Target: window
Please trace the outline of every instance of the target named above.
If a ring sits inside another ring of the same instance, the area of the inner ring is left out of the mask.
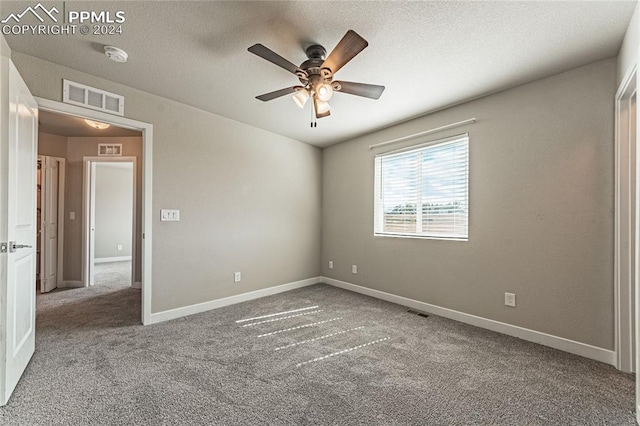
[[[375,215],[374,234],[382,236],[398,236],[464,240],[468,240],[468,134],[458,136],[406,149],[380,154],[375,157]]]

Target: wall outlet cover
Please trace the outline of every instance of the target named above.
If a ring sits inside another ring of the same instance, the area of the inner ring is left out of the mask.
[[[162,209],[161,208],[161,213],[160,217],[161,221],[180,221],[180,210]]]
[[[505,292],[505,304],[506,306],[515,307],[516,305],[516,295],[513,293],[511,293]]]

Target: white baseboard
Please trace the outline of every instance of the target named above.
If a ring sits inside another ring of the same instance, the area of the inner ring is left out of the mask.
[[[117,262],[126,261],[130,261],[132,260],[132,256],[122,256],[118,257],[111,257],[99,258],[95,258],[94,261],[95,264],[104,263]]]
[[[151,314],[149,324],[153,324],[203,312],[222,307],[260,298],[316,284],[321,282],[320,276],[307,279],[258,290],[228,297],[165,311]]]
[[[60,288],[80,288],[84,287],[83,282],[81,281],[76,281],[66,280],[60,283],[59,283],[57,287]]]
[[[139,289],[143,288],[142,287],[142,283],[136,281],[132,286],[132,288]]]
[[[481,317],[461,312],[381,291],[364,287],[350,283],[321,276],[321,282],[337,287],[394,303],[457,321],[515,337],[602,362],[615,366],[615,352],[583,343],[552,335],[521,327]]]

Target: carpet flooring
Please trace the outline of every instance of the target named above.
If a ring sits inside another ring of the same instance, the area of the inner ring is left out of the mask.
[[[131,261],[123,261],[117,262],[96,263],[94,266],[94,285],[118,286],[123,287],[127,287],[131,286]]]
[[[113,284],[80,289],[59,290],[37,297],[37,350],[7,406],[0,408],[1,425],[100,425],[123,424],[160,425],[305,425],[309,424],[452,425],[633,425],[634,377],[604,364],[435,316],[424,317],[406,312],[403,307],[321,284],[147,327],[140,326],[140,291]]]

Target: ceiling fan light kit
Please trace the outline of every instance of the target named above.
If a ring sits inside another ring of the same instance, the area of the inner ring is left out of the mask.
[[[292,97],[295,103],[301,108],[303,108],[310,97],[310,93],[309,92],[306,88],[302,87],[292,96]]]
[[[330,115],[330,107],[328,102],[320,100],[318,97],[314,97],[314,106],[317,118],[322,118]]]
[[[368,42],[354,31],[349,30],[330,54],[326,57],[326,49],[320,45],[311,45],[306,50],[307,59],[299,67],[279,55],[261,44],[256,44],[248,48],[249,51],[296,75],[302,86],[298,85],[257,96],[256,98],[265,102],[293,93],[292,98],[299,107],[303,108],[309,99],[313,97],[313,104],[316,118],[322,118],[330,115],[330,107],[328,103],[335,91],[378,100],[385,88],[384,86],[360,83],[339,81],[332,81],[336,72],[368,46]],[[312,127],[317,127],[312,123]]]
[[[333,93],[333,89],[331,85],[327,83],[322,83],[317,85],[315,89],[317,98],[321,101],[328,102],[331,98]]]

